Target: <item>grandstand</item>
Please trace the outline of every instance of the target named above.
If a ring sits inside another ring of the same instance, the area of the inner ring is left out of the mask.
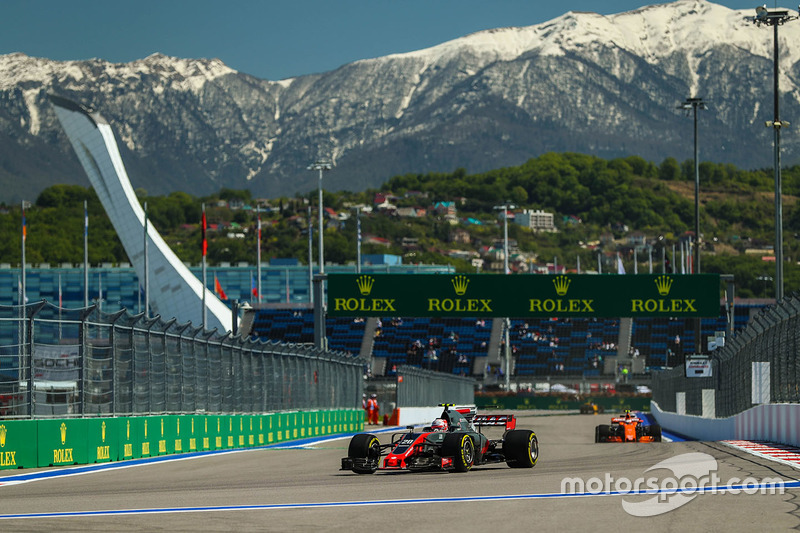
[[[632,353],[619,354],[621,320],[617,319],[528,319],[511,319],[510,338],[514,364],[513,373],[517,378],[559,376],[590,377],[613,376],[615,368],[611,363],[620,355],[622,360],[638,350],[636,372],[679,364],[683,355],[695,352],[694,324],[692,320],[647,319],[639,318],[632,320],[628,343]],[[382,317],[379,325],[377,320],[348,317],[329,318],[325,321],[329,349],[371,358],[374,375],[391,375],[394,367],[405,364],[461,375],[485,376],[487,364],[498,360],[502,344],[502,319],[452,318],[414,318]],[[234,300],[251,302],[255,309],[251,335],[265,339],[298,344],[314,344],[313,313],[309,300],[308,267],[301,265],[262,265],[262,304],[257,304],[253,291],[256,269],[252,264],[214,266],[209,268],[209,290],[213,290],[213,279],[218,278],[228,297],[228,306]],[[83,304],[83,269],[67,265],[56,266],[41,265],[26,268],[28,302],[45,299],[66,309],[80,308]],[[142,312],[140,282],[133,267],[104,265],[90,270],[90,303],[99,303],[105,312],[112,313],[124,308],[134,313]],[[19,269],[0,264],[0,301],[19,303]],[[735,300],[735,332],[743,329],[753,315],[774,302],[770,300]],[[701,340],[727,328],[722,311],[717,319],[701,319]],[[427,272],[444,271],[451,267],[406,265],[391,267],[391,272]],[[329,272],[353,273],[354,266],[331,265],[325,269]],[[199,266],[189,269],[199,274]]]
[[[133,267],[128,264],[116,265],[105,264],[91,266],[89,274],[89,304],[100,304],[103,311],[111,313],[125,309],[135,314],[143,311],[143,301],[142,282]],[[83,266],[68,263],[60,265],[43,264],[26,267],[26,295],[29,302],[45,299],[64,308],[83,308]],[[263,264],[261,268],[262,294],[260,303],[273,305],[282,304],[308,305],[310,300],[309,291],[309,271],[306,265]],[[214,293],[214,278],[218,279],[226,295],[225,304],[231,307],[234,300],[256,304],[258,300],[253,288],[258,286],[256,265],[242,263],[235,265],[226,264],[209,266],[207,276],[208,290]],[[10,305],[20,303],[21,270],[7,263],[0,263],[0,301]],[[364,272],[413,273],[428,273],[453,272],[452,267],[439,265],[397,265],[388,267],[364,267]],[[326,265],[327,273],[354,273],[355,265]],[[188,266],[193,275],[201,278],[201,266]]]
[[[597,318],[511,319],[509,334],[513,362],[513,375],[517,377],[590,377],[614,376],[619,364],[628,366],[640,374],[647,374],[651,369],[681,364],[683,355],[696,352],[693,319],[633,318],[629,340],[620,339],[621,320]],[[375,375],[391,375],[397,366],[408,365],[460,375],[479,377],[487,375],[486,363],[498,359],[503,346],[502,335],[503,319],[454,318],[384,317],[380,319],[338,317],[327,319],[326,325],[329,349],[363,355],[372,359],[372,370]],[[293,343],[313,343],[313,311],[310,307],[274,308],[267,306],[256,310],[251,336]],[[769,304],[767,300],[737,300],[735,306],[735,332],[745,327],[750,317]],[[701,339],[726,330],[726,319],[722,308],[719,318],[701,320]],[[620,354],[620,344],[630,347]]]

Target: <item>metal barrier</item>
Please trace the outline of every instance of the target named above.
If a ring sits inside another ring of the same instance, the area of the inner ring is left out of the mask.
[[[753,317],[747,327],[727,342],[723,348],[712,352],[712,377],[687,378],[682,367],[654,373],[653,378],[653,398],[664,411],[703,416],[728,417],[744,411],[759,403],[800,403],[800,299],[796,293]]]
[[[427,407],[436,406],[441,403],[453,403],[461,405],[470,405],[475,403],[474,396],[475,380],[468,378],[426,370],[410,366],[399,366],[397,370],[397,407]]]
[[[255,413],[307,409],[359,408],[363,386],[363,370],[367,361],[343,353],[322,351],[307,346],[266,342],[205,330],[201,327],[130,314],[123,310],[113,314],[102,313],[95,306],[76,310],[63,309],[43,301],[23,306],[0,306],[0,418],[85,417],[103,415],[223,413]]]

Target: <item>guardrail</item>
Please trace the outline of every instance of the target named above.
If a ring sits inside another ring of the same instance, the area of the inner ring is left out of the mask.
[[[713,352],[711,356],[711,377],[686,377],[684,367],[653,373],[653,399],[663,411],[711,418],[732,416],[750,409],[755,405],[773,403],[800,403],[800,358],[797,353],[800,342],[800,300],[797,292],[753,317],[746,328],[727,341],[724,347]]]

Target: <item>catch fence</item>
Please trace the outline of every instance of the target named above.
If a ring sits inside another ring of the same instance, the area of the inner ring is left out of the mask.
[[[751,318],[748,326],[726,341],[726,346],[711,353],[711,377],[687,377],[683,366],[655,373],[653,377],[653,398],[663,411],[702,416],[729,417],[762,403],[800,403],[800,297],[796,292]]]
[[[397,368],[397,407],[425,407],[436,406],[442,403],[454,403],[458,405],[470,405],[475,403],[474,394],[475,380],[468,378],[403,365]]]
[[[277,411],[360,407],[365,360],[343,353],[322,351],[310,346],[261,341],[176,322],[130,314],[124,310],[109,315],[94,307],[67,310],[42,301],[22,306],[0,306],[0,418],[88,417],[93,416],[207,413],[260,413]]]

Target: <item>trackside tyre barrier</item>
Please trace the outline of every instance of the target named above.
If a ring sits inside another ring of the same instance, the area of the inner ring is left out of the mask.
[[[96,463],[191,452],[254,447],[306,438],[364,431],[363,409],[342,409],[335,410],[286,412],[254,415],[179,415],[22,420],[0,420],[0,469],[26,468]]]

